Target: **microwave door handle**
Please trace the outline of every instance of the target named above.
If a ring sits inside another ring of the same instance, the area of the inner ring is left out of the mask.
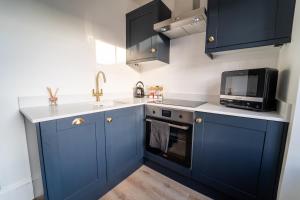
[[[169,123],[167,123],[168,125],[169,126],[175,128],[181,129],[183,130],[187,130],[190,128],[187,126],[182,126]],[[148,119],[145,120],[149,122],[155,121],[154,120]],[[167,122],[157,121],[159,122],[164,123],[165,123]],[[155,120],[156,121],[158,120]]]

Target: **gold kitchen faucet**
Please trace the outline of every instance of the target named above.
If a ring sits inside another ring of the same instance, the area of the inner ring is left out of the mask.
[[[100,89],[99,85],[99,81],[100,75],[101,73],[104,83],[106,83],[106,77],[104,73],[105,72],[99,71],[96,76],[96,89],[93,89],[92,93],[94,97],[95,96],[96,98],[96,102],[100,102],[100,97],[103,96],[103,91],[104,90]]]

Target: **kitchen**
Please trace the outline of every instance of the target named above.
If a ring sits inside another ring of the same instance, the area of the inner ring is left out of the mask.
[[[180,99],[184,100],[210,102],[199,107],[196,111],[200,118],[207,119],[201,114],[208,113],[237,117],[246,117],[264,120],[265,115],[272,121],[280,119],[290,122],[285,151],[277,195],[277,199],[297,199],[299,182],[296,181],[299,174],[297,150],[298,141],[297,130],[296,108],[299,74],[297,53],[299,49],[299,5],[296,3],[292,34],[292,40],[282,46],[276,47],[271,45],[239,50],[216,53],[212,53],[213,59],[206,55],[206,32],[198,33],[170,40],[169,57],[169,64],[146,62],[126,65],[126,14],[149,2],[147,1],[108,1],[104,0],[74,1],[71,5],[69,1],[30,0],[22,1],[0,1],[1,28],[1,67],[0,71],[3,91],[1,96],[3,117],[1,122],[0,175],[0,199],[34,199],[35,185],[41,185],[42,179],[39,173],[36,178],[31,169],[31,147],[26,129],[30,128],[19,111],[20,108],[45,108],[45,110],[34,114],[40,119],[49,107],[48,95],[46,87],[59,88],[57,106],[79,104],[84,105],[87,101],[92,103],[85,106],[77,107],[76,115],[71,115],[72,105],[66,109],[63,118],[84,116],[96,112],[89,107],[96,100],[91,91],[95,86],[95,79],[98,71],[103,71],[106,77],[106,83],[101,79],[99,84],[103,91],[104,96],[100,98],[100,104],[105,104],[104,109],[96,108],[100,118],[107,119],[102,116],[103,112],[109,112],[113,116],[117,115],[111,107],[123,109],[128,108],[127,104],[144,106],[144,100],[132,100],[133,94],[133,89],[138,81],[145,83],[146,95],[150,86],[163,86],[163,99]],[[253,69],[262,67],[278,68],[279,72],[279,77],[277,89],[277,97],[282,103],[282,107],[276,111],[281,115],[276,117],[268,112],[256,112],[239,109],[233,109],[225,107],[211,107],[219,102],[221,79],[222,72],[243,69]],[[181,1],[163,1],[170,9],[174,15],[193,10],[192,1],[185,3]],[[189,187],[211,197],[211,192]],[[200,1],[201,7],[206,7],[207,1]],[[106,168],[107,174],[112,173],[113,168]],[[112,105],[114,100],[120,104],[116,107]],[[112,124],[118,121],[116,117],[112,117]],[[224,187],[218,187],[217,191],[223,191]],[[136,120],[132,115],[128,120]],[[139,117],[141,110],[130,112],[137,112]],[[228,194],[238,193],[231,190]],[[208,186],[214,188],[216,183]],[[240,183],[238,179],[233,185]],[[259,130],[257,123],[254,127]],[[115,140],[116,145],[121,141]],[[291,107],[292,114],[288,111]],[[38,150],[33,152],[38,155]],[[67,121],[65,125],[72,123]]]

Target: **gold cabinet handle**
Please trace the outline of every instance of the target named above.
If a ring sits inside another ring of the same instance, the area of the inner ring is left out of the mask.
[[[77,125],[77,126],[81,125],[85,123],[85,120],[84,119],[80,117],[81,118],[76,118],[72,121],[72,125]]]
[[[155,53],[157,50],[155,48],[151,48],[151,53]]]
[[[112,117],[109,117],[105,120],[109,123],[112,123]]]
[[[202,118],[199,117],[195,119],[195,122],[199,124],[202,123],[203,119],[202,121]]]
[[[210,36],[208,39],[209,42],[211,43],[215,41],[215,40],[214,36]]]

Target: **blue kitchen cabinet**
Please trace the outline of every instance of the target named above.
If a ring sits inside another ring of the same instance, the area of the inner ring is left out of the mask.
[[[192,178],[198,182],[214,189],[234,199],[239,199],[243,200],[248,199],[258,199],[263,200],[276,199],[276,195],[285,141],[286,130],[287,124],[285,123],[262,120],[221,115],[202,113],[199,112],[195,114],[201,123],[196,123],[194,131]]]
[[[165,20],[171,17],[171,12],[165,4],[160,0],[153,0],[147,4],[132,11],[126,15],[126,64],[134,64],[149,61],[154,61],[154,60],[166,63],[169,63],[169,59],[170,39],[163,35],[154,31],[153,27],[155,23]]]
[[[67,118],[63,119],[44,122],[39,124],[39,134],[40,158],[42,166],[45,199],[52,200],[87,200],[85,199],[96,200],[102,195],[105,190],[106,184],[106,170],[105,147],[104,118],[104,113],[99,113],[87,115]]]
[[[295,4],[295,0],[218,0],[208,0],[208,9],[206,37],[206,53],[210,54],[211,53],[229,50],[271,45],[281,45],[291,41],[291,37]]]
[[[137,106],[133,107],[109,111],[105,113],[105,117],[106,121],[105,123],[106,145],[107,170],[108,182],[110,188],[116,185],[133,172],[142,164],[143,156],[143,142],[144,138],[143,134],[144,126],[144,110],[143,106]]]

